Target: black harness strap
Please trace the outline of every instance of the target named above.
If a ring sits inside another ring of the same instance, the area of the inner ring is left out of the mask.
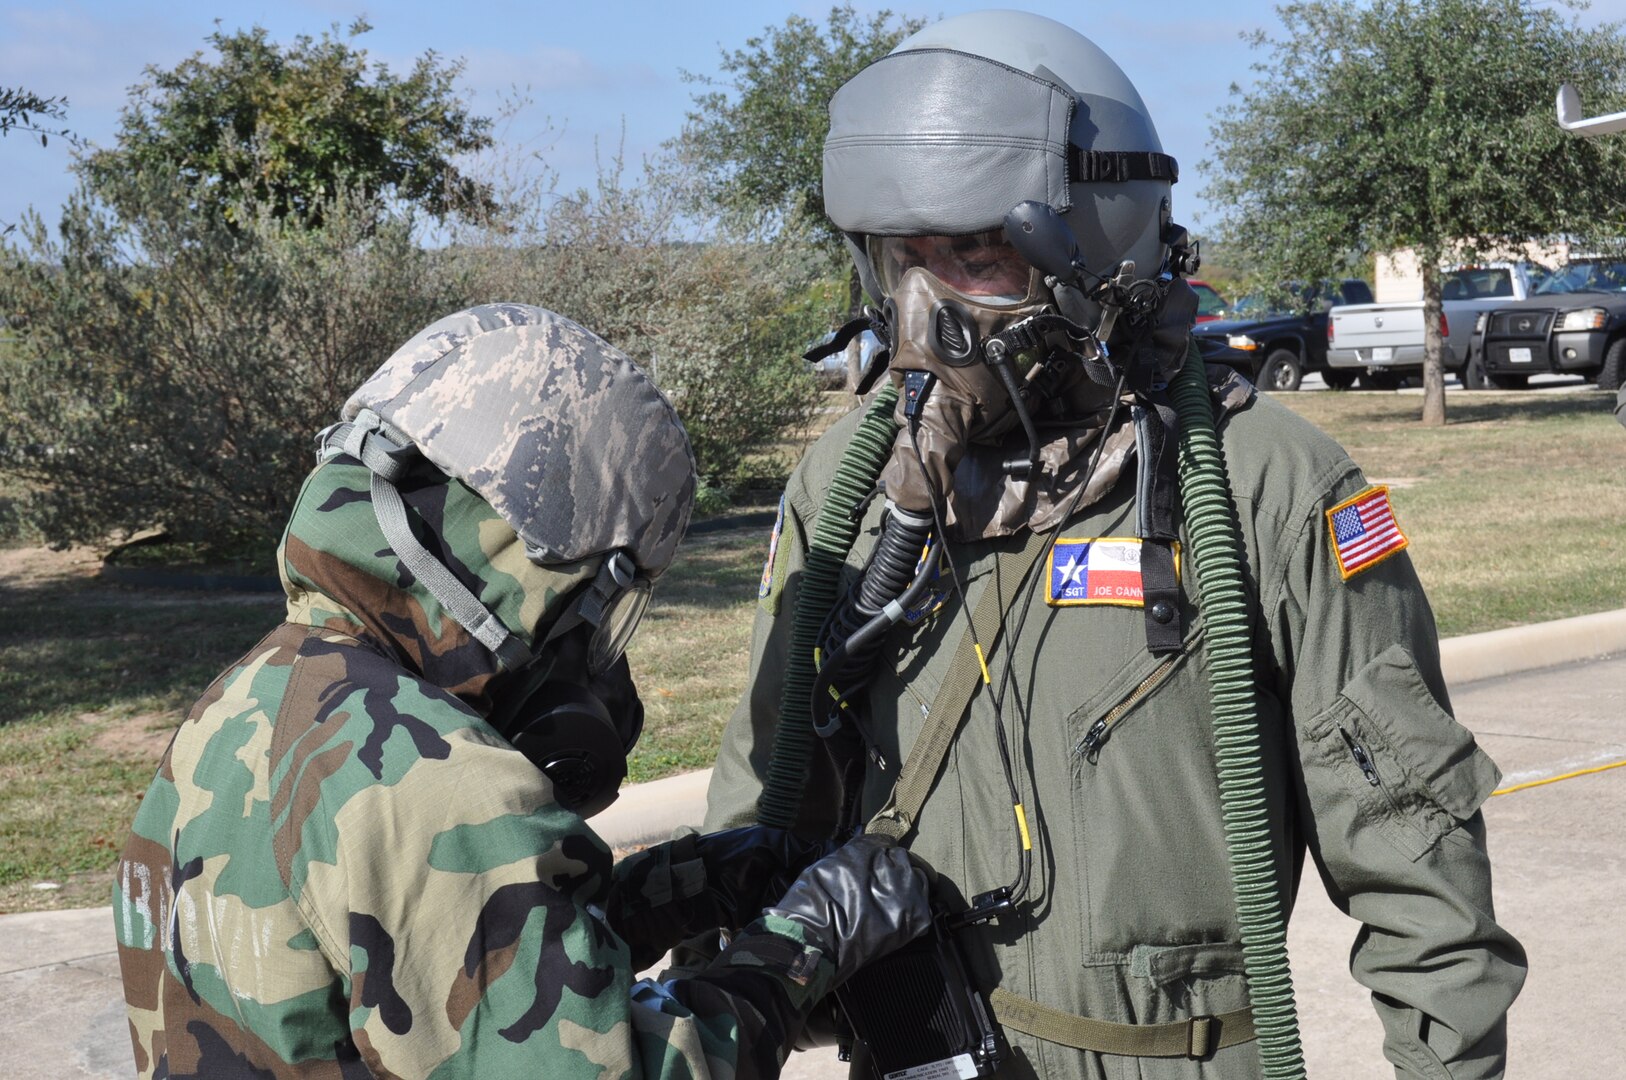
[[[1071,178],[1074,182],[1123,182],[1133,180],[1166,180],[1172,184],[1178,182],[1179,167],[1175,158],[1164,153],[1140,151],[1096,151],[1070,145],[1068,149],[1068,166]]]
[[[1165,390],[1142,396],[1134,411],[1140,467],[1137,474],[1139,525],[1141,540],[1141,568],[1147,648],[1154,656],[1180,652],[1183,638],[1179,584],[1173,548],[1178,536],[1177,417]]]

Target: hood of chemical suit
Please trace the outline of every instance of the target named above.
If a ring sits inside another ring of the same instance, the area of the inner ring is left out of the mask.
[[[370,498],[371,473],[354,459],[341,455],[319,466],[305,481],[279,550],[280,572],[287,598],[287,621],[352,636],[387,655],[408,671],[462,699],[482,714],[489,713],[491,682],[500,673],[496,657],[457,622],[399,560],[381,532]],[[530,561],[516,532],[473,489],[422,464],[398,484],[420,542],[529,647],[536,646],[536,632],[557,617],[563,601],[597,572],[600,556],[545,568]]]

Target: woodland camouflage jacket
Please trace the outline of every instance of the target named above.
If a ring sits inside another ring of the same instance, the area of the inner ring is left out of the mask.
[[[611,853],[581,819],[554,804],[547,779],[482,720],[495,663],[400,565],[377,530],[364,468],[343,456],[315,470],[302,493],[280,553],[289,611],[285,621],[214,682],[177,732],[139,811],[113,886],[114,915],[137,1070],[140,1077],[435,1077],[774,1076],[787,1027],[828,986],[830,965],[822,960],[804,986],[763,971],[764,953],[801,951],[796,929],[775,919],[768,934],[744,934],[713,968],[686,982],[634,984],[626,946],[593,914],[610,881]],[[429,527],[431,549],[510,627],[530,629],[573,578],[529,564],[513,532],[469,488],[441,479],[401,484],[406,502]]]

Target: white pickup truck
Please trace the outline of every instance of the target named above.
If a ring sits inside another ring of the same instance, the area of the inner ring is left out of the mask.
[[[1341,306],[1333,309],[1328,324],[1327,383],[1338,388],[1348,388],[1359,377],[1363,386],[1388,390],[1402,385],[1408,375],[1420,374],[1424,359],[1423,301]],[[1495,262],[1446,270],[1442,283],[1442,333],[1445,343],[1444,367],[1460,374],[1469,364],[1477,313],[1528,297],[1547,271],[1538,264],[1526,262]]]

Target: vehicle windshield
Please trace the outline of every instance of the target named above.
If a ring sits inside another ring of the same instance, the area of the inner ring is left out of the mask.
[[[1192,287],[1198,297],[1198,305],[1197,314],[1205,316],[1220,316],[1224,314],[1226,307],[1226,301],[1218,292],[1209,285],[1198,283],[1192,283]]]
[[[1268,293],[1256,293],[1243,296],[1231,309],[1228,317],[1232,320],[1261,320],[1267,318],[1300,316],[1348,303],[1371,303],[1373,299],[1365,283],[1353,280],[1342,282],[1327,280],[1313,287],[1300,282],[1292,282]]]
[[[1248,294],[1240,298],[1230,310],[1230,318],[1234,320],[1256,320],[1273,316],[1294,314],[1288,308],[1281,297],[1256,294]]]
[[[1513,277],[1510,269],[1503,267],[1472,267],[1451,271],[1444,275],[1442,283],[1442,300],[1456,300],[1514,297]]]
[[[1587,291],[1626,292],[1626,262],[1619,262],[1599,260],[1584,260],[1570,263],[1556,271],[1535,289],[1536,295],[1547,295]]]

